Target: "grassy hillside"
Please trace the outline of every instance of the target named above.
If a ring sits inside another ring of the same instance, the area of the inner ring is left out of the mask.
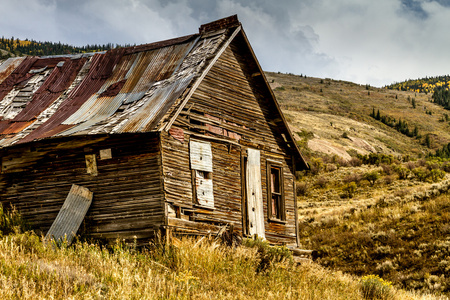
[[[310,150],[329,155],[337,155],[347,160],[356,153],[367,154],[373,152],[380,152],[397,156],[410,155],[415,157],[424,156],[450,142],[450,124],[448,120],[449,112],[440,106],[431,102],[431,94],[375,88],[365,85],[360,85],[348,82],[284,74],[270,73],[266,75],[285,114],[297,139],[308,147],[304,149],[307,154]],[[370,116],[374,109],[383,115],[407,122],[412,131],[416,126],[420,137],[411,138],[384,124]],[[429,148],[426,142],[427,134],[430,141]]]
[[[450,199],[448,193],[450,185],[450,163],[446,159],[429,158],[428,154],[440,149],[450,141],[447,110],[431,102],[431,94],[375,88],[346,82],[284,74],[268,73],[267,77],[286,115],[297,140],[310,163],[312,170],[298,174],[297,191],[299,202],[300,233],[302,248],[318,250],[319,254],[318,263],[325,267],[360,276],[374,274],[393,283],[396,287],[446,296],[450,295],[450,255],[448,223],[450,219]],[[401,120],[412,130],[417,127],[419,135],[409,136],[375,117],[379,111],[381,116],[388,116],[397,123]]]

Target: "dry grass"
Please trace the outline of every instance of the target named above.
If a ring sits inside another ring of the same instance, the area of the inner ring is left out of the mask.
[[[364,165],[357,167],[342,167],[332,172],[303,176],[302,181],[304,185],[324,177],[329,178],[327,187],[315,185],[309,191],[307,196],[300,197],[300,229],[302,245],[306,248],[318,250],[320,257],[318,262],[324,266],[361,276],[375,273],[392,282],[398,287],[446,295],[450,295],[450,279],[448,275],[450,271],[450,241],[447,237],[450,233],[450,198],[448,194],[450,187],[450,175],[437,182],[421,181],[413,171],[420,166],[425,169],[437,170],[446,166],[445,162],[419,160],[398,164],[376,166]],[[345,189],[348,182],[357,183],[355,195],[350,199],[340,196],[340,191]],[[382,176],[373,186],[364,178],[363,174],[370,174],[376,171]],[[400,168],[411,170],[406,179],[400,179],[394,170]]]
[[[138,250],[118,244],[108,248],[84,242],[76,242],[70,247],[57,247],[43,244],[40,238],[31,232],[7,235],[0,239],[0,299],[364,299],[362,295],[361,284],[358,278],[336,271],[330,271],[313,263],[296,265],[288,260],[279,259],[274,261],[263,270],[258,268],[262,258],[257,249],[242,246],[231,248],[214,241],[183,239],[175,246],[154,245],[150,250]],[[426,298],[399,290],[390,289],[394,299],[436,299],[430,296]]]

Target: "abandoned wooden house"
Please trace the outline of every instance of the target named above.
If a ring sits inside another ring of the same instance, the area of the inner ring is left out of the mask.
[[[90,237],[102,239],[120,238],[146,240],[160,230],[167,230],[179,234],[203,234],[216,231],[227,223],[244,235],[257,235],[275,243],[296,244],[298,228],[295,189],[295,172],[308,167],[297,146],[238,19],[233,16],[200,26],[198,34],[138,46],[114,49],[99,53],[45,57],[25,57],[9,58],[0,65],[0,195],[3,205],[12,204],[34,228],[45,234],[52,225],[69,193],[82,194],[73,190],[73,186],[85,188],[92,199],[88,211],[80,213],[83,220],[81,230]]]

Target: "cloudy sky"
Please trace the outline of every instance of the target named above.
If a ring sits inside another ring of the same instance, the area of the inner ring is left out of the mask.
[[[450,0],[248,0],[35,0],[0,0],[1,13],[0,22],[0,36],[59,42],[80,46],[87,44],[142,44],[198,32],[198,25],[231,15],[237,14],[264,70],[286,72],[324,78],[330,78],[380,86],[407,79],[450,74],[450,39],[448,35],[450,27]]]

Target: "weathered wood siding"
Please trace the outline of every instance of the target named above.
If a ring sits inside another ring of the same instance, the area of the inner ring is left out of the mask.
[[[252,89],[252,70],[246,70],[246,57],[240,57],[239,40],[228,47],[204,79],[175,122],[173,127],[176,132],[184,131],[184,142],[169,135],[162,135],[162,145],[164,172],[164,183],[167,200],[175,205],[191,209],[186,211],[191,221],[200,221],[212,223],[232,223],[238,230],[242,230],[242,206],[241,155],[248,148],[261,150],[261,170],[266,237],[269,241],[291,243],[295,243],[296,234],[295,219],[294,180],[292,155],[283,136],[287,132],[278,126],[281,119],[273,103],[268,98],[268,94]],[[189,167],[189,138],[198,138],[204,136],[214,137],[210,140],[213,157],[213,181],[215,210],[204,210],[193,206],[191,171]],[[266,166],[267,158],[278,161],[283,166],[286,222],[272,222],[268,220],[267,205],[267,181]],[[190,225],[185,222],[184,226]]]
[[[96,238],[146,238],[151,237],[159,226],[164,224],[164,206],[162,196],[160,147],[159,136],[155,134],[124,134],[113,136],[88,136],[49,140],[16,146],[1,150],[2,170],[0,177],[0,197],[2,204],[13,204],[36,229],[40,229],[45,234],[55,219],[73,183],[87,188],[93,192],[93,201],[80,230]],[[87,173],[86,156],[94,154],[96,158],[97,175]],[[111,159],[101,159],[100,150],[111,149]]]
[[[187,227],[191,226],[195,229],[211,230],[209,226],[203,227],[192,223],[196,221],[216,225],[233,224],[238,230],[242,230],[241,197],[240,148],[235,146],[230,147],[229,144],[211,141],[211,147],[213,158],[213,169],[212,174],[213,180],[214,208],[213,210],[199,206],[194,204],[193,198],[191,169],[189,163],[189,134],[185,134],[185,141],[181,142],[167,134],[162,134],[162,149],[163,153],[162,158],[164,174],[164,185],[167,202],[182,209],[183,216],[191,222],[183,222],[183,227]],[[189,232],[190,228],[186,231],[181,228],[175,228],[175,231]]]

